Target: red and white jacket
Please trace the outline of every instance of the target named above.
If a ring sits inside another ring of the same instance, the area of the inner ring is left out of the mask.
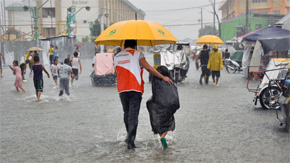
[[[141,92],[143,95],[144,89],[144,83],[142,75],[143,75],[143,69],[141,65],[139,63],[141,52],[130,48],[128,48],[118,53],[114,58],[114,63],[117,73],[117,85],[118,91],[119,93],[123,92],[132,91]]]

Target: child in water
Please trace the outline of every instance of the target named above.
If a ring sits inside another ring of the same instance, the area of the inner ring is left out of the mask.
[[[54,62],[51,66],[51,73],[56,86],[57,86],[58,71],[59,67],[58,66],[58,59],[56,58],[55,57]]]
[[[24,88],[22,86],[22,81],[21,70],[19,66],[18,67],[18,62],[19,61],[15,60],[13,62],[13,74],[16,75],[16,79],[14,84],[16,88],[17,92],[19,92],[19,91],[18,87],[19,88],[25,93],[26,92]]]
[[[72,69],[70,65],[69,67],[69,61],[70,63],[69,59],[65,59],[64,62],[64,64],[59,66],[58,72],[60,80],[60,89],[59,96],[62,96],[64,92],[65,90],[65,92],[68,96],[70,95],[69,90],[69,77],[71,73],[72,75]]]
[[[41,92],[43,92],[43,76],[42,71],[46,71],[45,72],[47,75],[49,79],[50,77],[50,75],[49,74],[43,65],[39,64],[40,59],[39,58],[38,56],[34,56],[34,65],[32,66],[33,74],[34,72],[33,78],[34,82],[34,86],[36,90],[36,96],[38,101],[41,95]]]

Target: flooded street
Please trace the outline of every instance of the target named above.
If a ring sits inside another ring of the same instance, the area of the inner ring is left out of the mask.
[[[140,147],[134,151],[129,151],[124,141],[126,135],[121,104],[116,87],[93,87],[89,76],[92,70],[91,60],[84,60],[83,65],[83,71],[79,80],[70,88],[71,96],[58,97],[59,88],[54,86],[53,80],[44,74],[44,91],[41,96],[41,101],[36,102],[35,91],[33,85],[32,77],[27,77],[29,82],[22,84],[28,93],[17,93],[13,84],[15,79],[10,69],[6,66],[3,71],[4,78],[0,79],[1,89],[0,103],[1,111],[1,154],[0,158],[2,163],[9,162],[278,162],[285,163],[290,162],[290,135],[281,129],[275,119],[275,111],[264,110],[255,107],[253,102],[254,94],[247,91],[246,86],[246,81],[241,74],[229,74],[223,69],[221,73],[220,87],[213,86],[211,79],[209,85],[200,86],[198,82],[200,74],[195,68],[193,62],[187,75],[188,77],[183,83],[178,85],[181,108],[175,113],[176,130],[167,135],[169,149],[163,152],[158,136],[152,133],[146,103],[152,94],[147,71],[144,73],[145,87],[139,118],[139,124],[137,132],[136,144]],[[144,55],[152,66],[153,61],[152,55]]]

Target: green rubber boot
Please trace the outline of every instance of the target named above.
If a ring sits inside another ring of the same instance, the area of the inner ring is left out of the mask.
[[[166,150],[168,147],[168,143],[167,145],[166,139],[167,138],[163,137],[159,140],[161,140],[161,143],[164,150]]]

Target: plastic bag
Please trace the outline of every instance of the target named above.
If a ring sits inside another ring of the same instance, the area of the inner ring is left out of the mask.
[[[154,76],[153,78],[152,85],[152,91],[153,95],[146,103],[147,107],[150,117],[150,122],[152,127],[152,131],[156,134],[161,134],[167,131],[172,131],[175,129],[175,125],[174,114],[176,111],[180,106],[178,93],[177,88],[175,85],[171,84],[171,85],[161,79],[158,78]],[[168,70],[165,66],[159,66],[156,70],[165,76],[170,76],[170,74]]]

